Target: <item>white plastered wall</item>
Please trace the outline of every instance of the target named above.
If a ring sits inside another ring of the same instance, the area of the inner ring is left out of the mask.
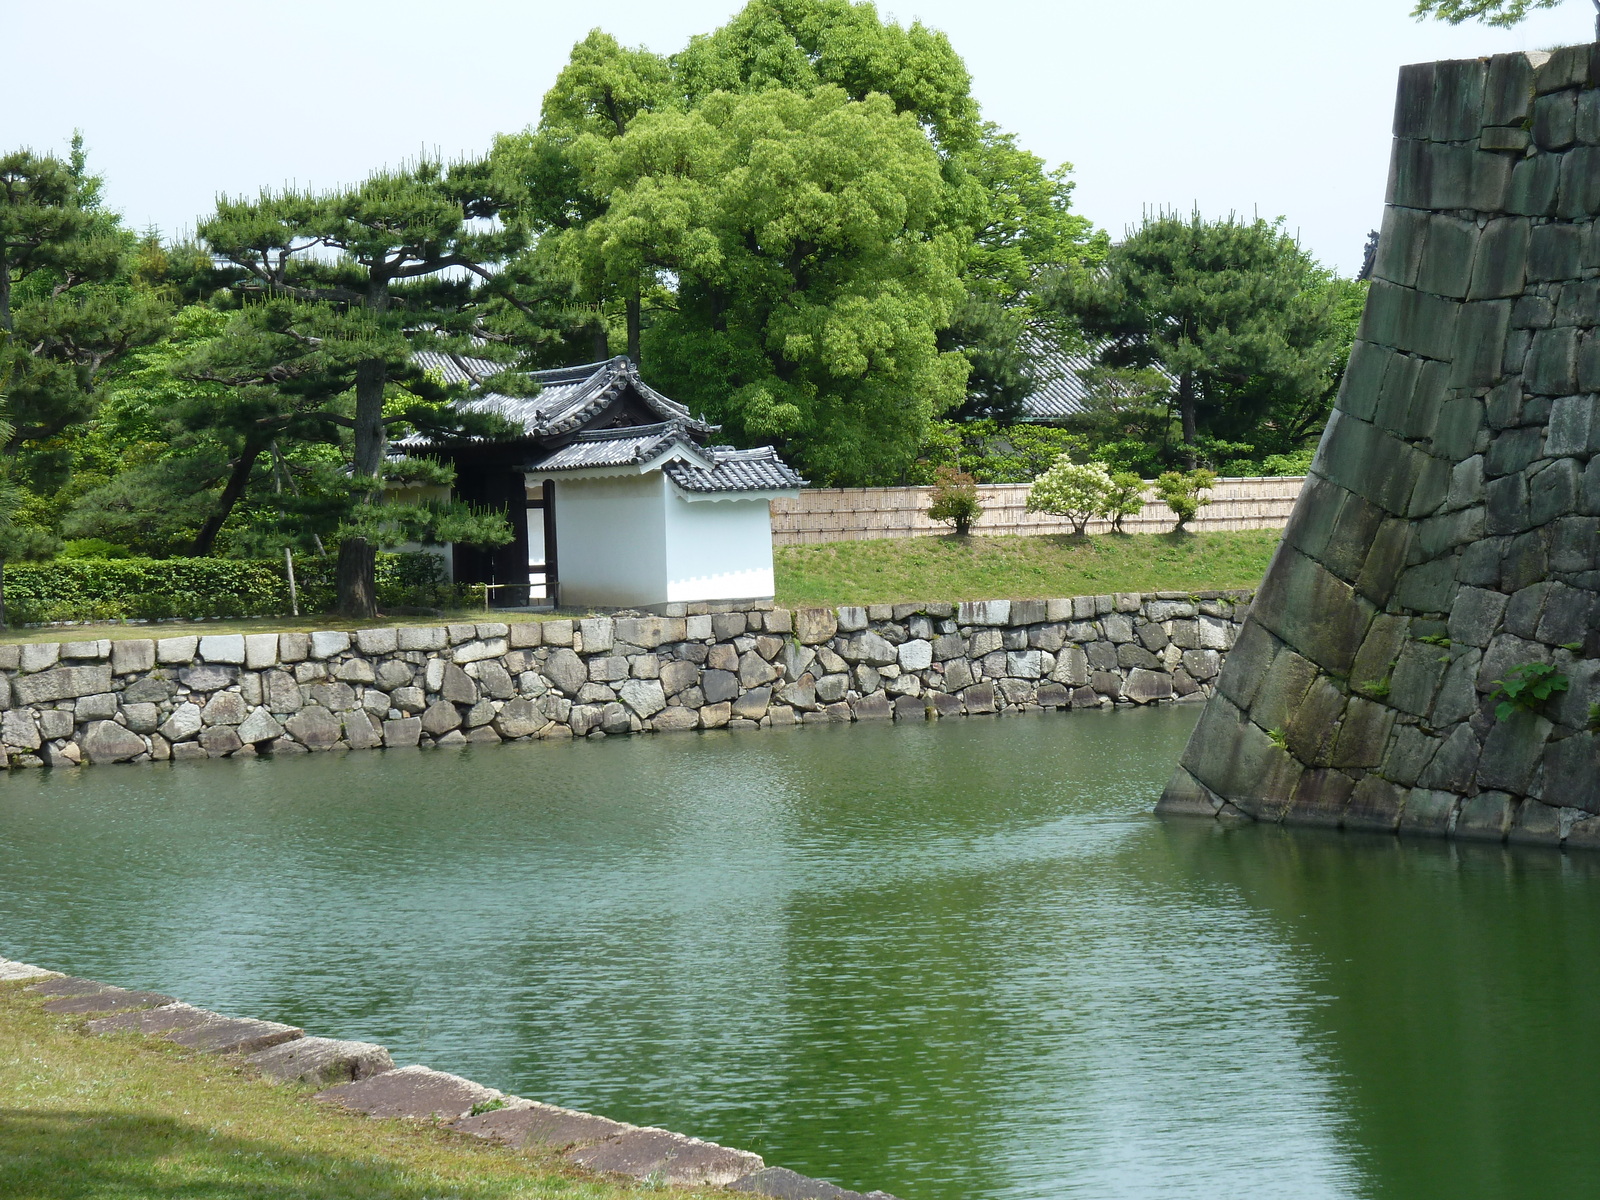
[[[770,508],[767,497],[745,498],[689,499],[662,476],[665,492],[666,574],[668,602],[772,598],[775,593]]]
[[[557,569],[562,604],[580,606],[625,607],[665,603],[667,599],[666,483],[660,471],[641,475],[621,475],[598,478],[556,477],[554,508],[555,512]]]

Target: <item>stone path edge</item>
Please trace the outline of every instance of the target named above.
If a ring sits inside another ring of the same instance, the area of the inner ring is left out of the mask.
[[[787,609],[767,604],[669,606],[669,615],[630,613],[509,624],[492,620],[436,626],[51,642],[0,646],[0,767],[54,767],[402,747],[431,747],[658,732],[937,719],[1207,699],[1251,609],[1253,592],[1120,593],[1047,600],[1002,600]]]
[[[624,1176],[655,1185],[726,1188],[734,1192],[783,1200],[895,1200],[885,1192],[858,1193],[784,1169],[767,1166],[759,1155],[653,1127],[641,1127],[510,1095],[464,1078],[418,1065],[395,1066],[386,1048],[374,1044],[306,1035],[303,1029],[270,1021],[230,1017],[183,1003],[163,993],[129,990],[0,957],[0,984],[21,983],[51,1013],[87,1018],[86,1030],[100,1036],[129,1032],[161,1037],[199,1052],[235,1055],[265,1079],[325,1085],[311,1099],[381,1119],[430,1120],[460,1135],[479,1138],[515,1151],[527,1148],[556,1152],[567,1164],[595,1174]]]

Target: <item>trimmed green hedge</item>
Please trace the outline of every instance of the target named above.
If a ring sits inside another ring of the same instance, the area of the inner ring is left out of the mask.
[[[210,558],[60,559],[50,563],[13,565],[5,569],[6,618],[13,623],[164,618],[193,619],[282,615],[290,613],[289,591],[283,561]],[[443,559],[431,553],[380,554],[376,563],[380,607],[452,607],[466,602],[465,590],[445,581]],[[335,597],[335,557],[297,559],[295,566],[301,613],[316,613],[331,610]]]

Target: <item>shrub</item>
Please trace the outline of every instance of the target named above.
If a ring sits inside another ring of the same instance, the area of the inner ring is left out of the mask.
[[[11,566],[5,574],[12,618],[19,623],[132,619],[199,619],[281,615],[290,612],[285,564],[280,560],[243,560],[216,558],[120,559],[63,558],[47,563]],[[379,554],[376,564],[380,606],[453,607],[463,604],[466,590],[446,581],[441,557],[425,552]],[[319,612],[333,608],[335,557],[296,558],[295,572],[303,612]]]
[[[1052,467],[1035,481],[1029,493],[1026,507],[1030,511],[1050,513],[1066,517],[1074,523],[1074,533],[1082,537],[1090,518],[1107,515],[1115,487],[1114,482],[1104,463],[1077,464],[1064,455]]]
[[[957,536],[967,536],[971,526],[982,516],[983,506],[974,477],[951,466],[942,466],[935,471],[930,504],[927,514],[931,519],[952,524]]]
[[[1210,498],[1201,496],[1201,492],[1211,489],[1217,483],[1216,476],[1210,471],[1202,468],[1185,472],[1167,472],[1160,475],[1154,485],[1157,495],[1174,513],[1177,518],[1176,531],[1184,531],[1201,507],[1211,502]]]
[[[1111,518],[1113,530],[1119,533],[1123,531],[1123,523],[1126,517],[1138,515],[1144,508],[1146,483],[1137,473],[1120,471],[1111,473],[1112,488],[1108,497],[1106,514]]]

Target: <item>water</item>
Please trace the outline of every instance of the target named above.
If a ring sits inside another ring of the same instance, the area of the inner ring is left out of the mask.
[[[0,782],[0,955],[182,996],[193,1003],[386,1043],[402,1061],[420,1061],[525,1095],[755,1149],[777,1164],[915,1200],[1576,1196],[1600,1192],[1591,1131],[1600,1115],[1599,857],[1162,820],[1147,815],[1197,716],[1189,709],[782,731],[19,774]]]

